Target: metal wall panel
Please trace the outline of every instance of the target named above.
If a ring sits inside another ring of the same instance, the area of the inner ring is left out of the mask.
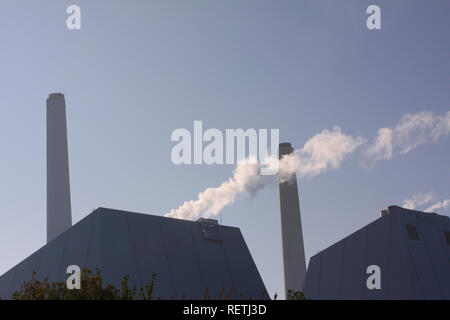
[[[127,220],[127,214],[119,211],[102,209],[98,212],[100,220],[101,236],[101,266],[100,268],[104,285],[111,284],[117,288],[121,288],[121,283],[124,276],[131,275],[128,283],[130,289],[134,285],[139,286],[141,283],[140,275],[137,264],[137,260],[131,244],[129,230]]]
[[[38,272],[39,270],[39,261],[42,250],[38,250],[26,259],[19,264],[15,269],[14,276],[12,281],[10,285],[10,289],[7,292],[7,297],[11,297],[14,292],[19,290],[21,285],[25,282],[31,281],[33,271]]]
[[[164,239],[164,244],[175,286],[176,294],[176,299],[201,299],[205,294],[206,289],[204,280],[200,272],[198,254],[195,249],[193,240],[189,224],[197,223],[190,221],[184,221],[177,219],[167,218],[162,221],[162,227]]]
[[[39,270],[37,275],[39,280],[48,277],[50,282],[61,281],[61,276],[63,267],[62,263],[62,259],[67,243],[67,232],[62,233],[62,234],[42,248],[42,252],[40,256]]]
[[[341,298],[344,299],[361,299],[364,288],[366,284],[366,273],[365,258],[367,238],[366,229],[361,229],[343,240],[344,244],[344,260],[342,268],[342,275]],[[322,259],[322,270],[324,270],[324,257],[327,253],[324,249]]]
[[[67,240],[61,261],[61,268],[59,278],[61,280],[66,280],[68,276],[66,272],[68,265],[78,265],[81,269],[88,268],[87,263],[89,243],[92,235],[92,231],[95,213],[94,213],[81,220],[66,232]],[[93,268],[90,266],[92,271]]]
[[[441,299],[450,299],[450,262],[446,255],[446,245],[441,236],[441,232],[437,226],[436,223],[435,215],[431,215],[427,214],[426,216],[418,215],[417,217],[425,246],[429,257],[430,257],[429,261],[431,268],[434,272],[436,280],[437,287],[432,289],[435,292],[441,292]]]
[[[233,283],[236,287],[232,294],[240,295],[241,293],[245,299],[251,297],[254,299],[260,299],[266,290],[253,259],[250,254],[244,239],[239,229],[238,228],[226,227],[220,226],[220,233],[223,240],[223,244],[228,263],[232,276]]]
[[[400,214],[401,234],[403,236],[409,252],[410,260],[415,269],[417,278],[421,289],[426,299],[441,299],[442,295],[439,289],[439,283],[432,265],[430,256],[425,243],[424,234],[420,224],[417,219],[417,214]],[[413,225],[417,228],[420,238],[420,240],[412,240],[410,239],[406,230],[406,224]]]
[[[387,218],[380,218],[367,226],[367,241],[365,265],[366,268],[371,265],[376,265],[380,267],[381,278],[380,276],[382,290],[373,289],[369,290],[366,285],[363,285],[363,299],[382,299],[386,298],[385,292],[387,291],[383,289],[387,287],[388,263],[388,250],[385,249],[389,247],[390,237],[390,232],[386,231],[391,229],[389,225],[390,220]],[[369,276],[366,272],[366,281]]]
[[[92,224],[90,231],[89,240],[87,246],[87,258],[85,267],[89,269],[94,272],[95,272],[97,268],[101,269],[101,229],[100,218],[101,220],[100,208],[91,214],[92,219],[88,222]]]
[[[164,218],[131,213],[127,216],[130,228],[132,241],[135,251],[142,283],[139,285],[143,288],[151,283],[152,278],[152,274],[156,274],[153,298],[159,298],[169,299],[176,296],[174,285],[165,250],[165,246],[161,227],[161,223]]]
[[[0,299],[7,300],[5,299],[10,299],[12,296],[12,288],[14,277],[14,275],[17,269],[13,268],[14,269],[11,269],[0,277]]]
[[[321,299],[339,299],[340,293],[341,281],[343,280],[342,276],[343,269],[342,271],[343,262],[344,246],[342,242],[340,242],[327,249],[327,254],[322,255],[321,262],[319,289]]]
[[[224,250],[222,241],[212,240],[205,239],[202,234],[202,229],[200,223],[196,223],[194,224],[190,224],[191,233],[194,241],[194,245],[197,253],[200,269],[203,280],[211,298],[217,298],[222,286],[224,287],[224,292],[232,288],[238,288],[237,284],[233,282],[231,274]],[[217,238],[222,238],[220,234],[220,226],[217,226]]]
[[[319,295],[320,274],[321,268],[321,254],[319,253],[311,257],[308,265],[307,272],[303,288],[303,292],[306,298],[311,299],[316,299]]]
[[[390,237],[390,243],[387,249],[389,253],[388,258],[388,282],[386,290],[387,290],[386,294],[388,299],[414,299],[416,293],[411,290],[411,282],[415,279],[411,279],[411,275],[409,266],[411,262],[409,256],[405,242],[406,230],[401,221],[398,213],[390,213],[386,216],[390,221],[390,227],[389,231]],[[415,270],[413,267],[411,270]]]
[[[448,259],[449,263],[450,261],[450,244],[448,244],[445,237],[443,232],[446,231],[446,232],[450,232],[450,217],[437,215],[436,218],[436,223],[438,230],[439,230],[442,241],[445,245],[444,244],[445,249],[444,250]]]

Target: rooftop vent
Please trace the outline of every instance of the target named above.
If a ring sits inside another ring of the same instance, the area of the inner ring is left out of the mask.
[[[201,224],[202,234],[204,239],[207,240],[221,241],[221,239],[219,231],[219,225],[217,220],[213,219],[200,218],[196,221]]]

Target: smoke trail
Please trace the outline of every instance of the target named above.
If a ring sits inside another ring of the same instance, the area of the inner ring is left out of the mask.
[[[260,166],[252,159],[246,159],[238,164],[236,168],[233,172],[233,176],[219,186],[214,188],[209,188],[199,193],[196,200],[186,201],[178,208],[172,210],[164,216],[186,219],[193,219],[201,215],[204,217],[209,217],[213,215],[217,215],[224,207],[233,203],[240,194],[247,194],[249,197],[253,195],[266,184],[269,179],[274,178],[271,176],[263,176],[259,174]]]
[[[185,219],[193,219],[199,216],[206,218],[218,214],[224,207],[233,203],[239,195],[245,195],[252,196],[267,184],[276,182],[275,176],[266,176],[260,175],[260,171],[263,166],[269,166],[279,159],[270,158],[264,161],[265,165],[258,164],[256,159],[247,159],[239,163],[233,172],[233,176],[219,186],[214,188],[209,188],[204,191],[199,193],[196,200],[187,201],[177,208],[170,211],[164,216]],[[332,131],[324,130],[307,141],[303,148],[298,150],[291,154],[283,157],[279,162],[279,179],[283,182],[293,178],[296,173],[302,177],[309,176],[314,176],[332,168],[336,169],[340,166],[344,158],[365,142],[361,137],[356,138],[343,134],[339,127],[334,127]]]
[[[336,169],[339,168],[344,158],[365,143],[364,139],[360,137],[353,137],[342,133],[341,128],[336,125],[331,132],[326,129],[312,137],[307,141],[302,149],[297,150],[293,153],[285,156],[280,160],[279,178],[281,182],[289,181],[296,173],[301,177],[314,176],[326,171],[330,168]]]
[[[446,199],[446,200],[439,202],[424,210],[426,212],[434,212],[435,210],[442,209],[446,209],[450,207],[450,199]]]
[[[404,208],[413,210],[420,206],[424,205],[431,202],[434,198],[434,193],[432,192],[428,192],[430,193],[420,194],[415,194],[411,196],[411,198],[403,200],[402,205]]]
[[[365,155],[372,161],[392,159],[395,154],[406,154],[423,144],[431,142],[436,142],[440,137],[449,135],[450,131],[450,110],[443,116],[436,115],[432,112],[428,111],[425,111],[414,114],[404,114],[395,127],[391,128],[383,128],[379,129],[372,145],[367,148]]]
[[[403,200],[402,205],[405,208],[409,209],[414,210],[418,207],[431,203],[435,198],[434,193],[432,190],[431,192],[422,194],[415,194],[413,195],[408,199]],[[422,211],[426,212],[434,212],[435,210],[442,209],[446,209],[450,207],[450,199],[446,199],[446,200],[441,201],[434,204],[426,209]]]
[[[295,151],[291,154],[284,156],[279,162],[279,181],[284,182],[288,181],[296,175],[303,177],[311,177],[332,169],[338,169],[345,158],[366,143],[365,139],[344,134],[340,128],[336,126],[331,130],[326,129],[309,139],[302,148]],[[425,111],[414,114],[404,114],[394,128],[383,128],[379,129],[373,143],[366,148],[364,152],[365,157],[371,161],[392,159],[395,154],[405,154],[426,143],[436,141],[441,137],[450,135],[450,110],[444,116],[439,116],[429,111]],[[187,201],[179,207],[170,211],[164,216],[185,219],[193,219],[199,216],[206,217],[216,215],[225,207],[233,203],[241,195],[245,194],[251,196],[268,184],[277,181],[271,176],[263,176],[259,174],[262,166],[256,163],[255,159],[248,159],[238,164],[233,172],[233,176],[216,188],[209,188],[199,193],[196,200]],[[403,206],[416,207],[418,199],[413,199]],[[279,159],[270,158],[263,162],[270,166]],[[448,202],[442,202],[440,207],[433,206],[428,209],[434,209],[448,206]]]

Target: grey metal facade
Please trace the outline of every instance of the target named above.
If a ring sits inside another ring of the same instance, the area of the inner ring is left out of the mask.
[[[210,220],[196,222],[109,209],[99,208],[0,277],[0,298],[10,298],[23,282],[31,279],[32,271],[36,271],[40,279],[48,276],[51,281],[64,281],[68,278],[65,272],[68,265],[75,265],[93,270],[100,268],[104,284],[111,284],[119,288],[123,275],[130,275],[130,284],[142,287],[151,282],[152,274],[156,274],[154,296],[166,299],[203,298],[207,287],[212,298],[216,297],[223,285],[227,291],[233,289],[232,298],[239,298],[241,293],[245,298],[259,299],[266,289],[241,233],[238,228],[219,225]]]
[[[314,299],[450,299],[450,220],[448,216],[443,216],[432,213],[426,213],[393,206],[383,212],[380,218],[312,257],[310,261],[303,289],[305,296]],[[369,265],[378,265],[381,270],[381,289],[368,289],[366,281],[369,276],[366,272]]]

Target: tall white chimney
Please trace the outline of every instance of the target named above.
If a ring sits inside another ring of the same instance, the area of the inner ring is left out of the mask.
[[[64,95],[60,93],[51,93],[47,100],[47,108],[46,112],[47,116],[47,243],[52,240],[72,226],[70,187],[69,174],[68,151],[66,113],[66,108]]]
[[[285,291],[287,298],[288,290],[302,291],[304,281],[306,274],[306,266],[302,230],[297,181],[295,173],[293,179],[290,181],[279,183],[280,211],[281,215],[281,224],[282,242],[284,269]],[[279,158],[285,155],[292,153],[293,149],[290,143],[280,143],[279,148]]]

